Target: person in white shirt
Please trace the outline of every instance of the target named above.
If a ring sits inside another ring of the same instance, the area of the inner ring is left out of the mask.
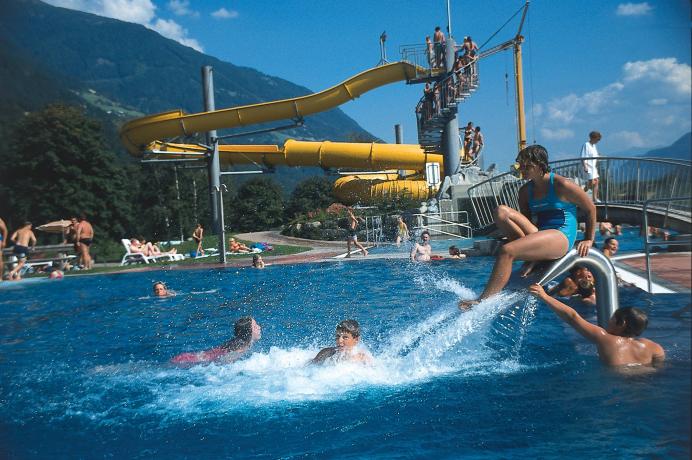
[[[597,159],[599,156],[596,145],[602,138],[601,133],[597,131],[593,131],[589,133],[589,140],[582,147],[580,155],[583,158],[582,162],[585,174],[588,180],[588,182],[584,190],[588,192],[588,188],[592,190],[592,197],[594,202],[600,202],[598,194],[599,175],[597,169]]]

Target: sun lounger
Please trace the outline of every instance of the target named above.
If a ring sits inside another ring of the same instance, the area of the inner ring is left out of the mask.
[[[146,256],[141,253],[131,251],[131,243],[129,239],[120,239],[126,251],[121,262],[121,266],[127,265],[133,263],[152,263],[166,260],[167,261],[174,261],[183,260],[184,256],[181,254],[162,254],[150,256]]]

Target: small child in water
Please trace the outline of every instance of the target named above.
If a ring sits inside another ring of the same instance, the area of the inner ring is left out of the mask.
[[[658,344],[650,340],[642,338],[637,338],[646,328],[648,324],[647,315],[639,309],[630,307],[620,308],[611,317],[606,330],[583,319],[575,310],[561,302],[549,296],[539,284],[534,284],[529,287],[529,292],[534,296],[544,301],[550,309],[589,341],[596,344],[600,361],[609,366],[620,366],[637,364],[644,365],[657,365],[666,359],[664,349]]]
[[[360,340],[360,327],[357,321],[352,319],[348,319],[340,322],[336,328],[336,346],[322,349],[310,363],[313,364],[323,364],[326,360],[337,361],[352,361],[364,363],[371,363],[372,361],[370,354],[363,350],[356,350]]]

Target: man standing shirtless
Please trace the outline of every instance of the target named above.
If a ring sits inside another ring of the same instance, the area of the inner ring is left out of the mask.
[[[2,252],[6,244],[8,233],[7,227],[4,221],[0,217],[0,281],[2,281],[4,270],[4,265],[2,256]]]
[[[21,279],[20,272],[26,262],[28,253],[30,252],[30,245],[32,251],[36,244],[36,239],[32,229],[32,223],[27,221],[11,235],[10,239],[15,243],[13,253],[17,258],[19,262],[17,264],[9,273],[9,280],[17,280]]]
[[[75,245],[79,252],[85,269],[89,269],[93,268],[93,261],[90,255],[90,247],[93,242],[94,233],[92,225],[87,221],[85,215],[81,214],[79,218],[79,223],[77,224],[75,237],[76,241]]]

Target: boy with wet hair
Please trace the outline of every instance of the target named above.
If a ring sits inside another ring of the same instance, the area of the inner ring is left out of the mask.
[[[360,350],[355,350],[358,344],[361,336],[359,323],[355,320],[351,319],[340,321],[336,328],[336,346],[322,349],[310,362],[310,364],[322,364],[329,360],[334,362],[343,361],[352,361],[364,363],[370,363],[373,359],[367,352]]]
[[[637,308],[629,307],[620,308],[614,313],[605,329],[590,323],[582,318],[574,309],[549,296],[539,284],[534,284],[529,287],[529,292],[534,296],[544,301],[552,311],[588,340],[597,346],[599,358],[605,364],[610,366],[643,365],[656,365],[664,361],[665,357],[664,349],[657,343],[647,339],[637,338],[646,328],[648,324],[647,314]]]

